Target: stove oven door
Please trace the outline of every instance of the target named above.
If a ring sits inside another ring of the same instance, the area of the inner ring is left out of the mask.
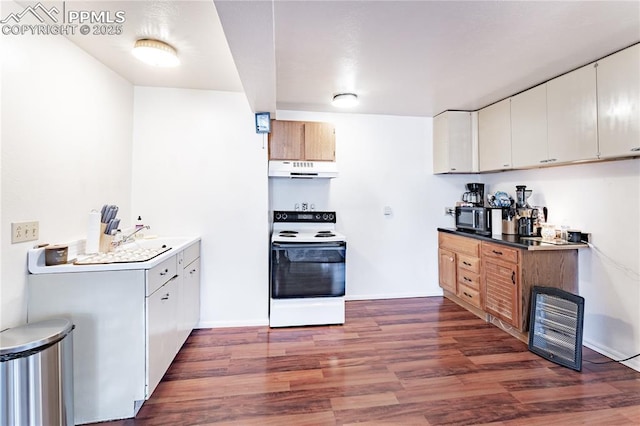
[[[273,242],[271,253],[271,297],[275,299],[307,298],[312,297],[337,297],[345,295],[345,268],[346,242],[308,243],[283,243]]]

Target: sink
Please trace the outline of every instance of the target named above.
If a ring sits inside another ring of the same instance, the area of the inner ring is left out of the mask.
[[[155,237],[153,238],[145,238],[137,239],[121,246],[116,250],[133,249],[150,249],[161,248],[164,246],[171,248],[175,248],[180,247],[193,240],[189,238],[171,237]]]
[[[74,265],[88,265],[97,264],[118,263],[145,262],[171,249],[171,247],[164,245],[157,247],[132,247],[128,246],[122,246],[111,252],[94,254],[75,261]]]
[[[120,246],[111,253],[84,254],[85,240],[72,241],[68,243],[70,260],[67,264],[51,266],[45,266],[45,249],[40,247],[28,250],[28,271],[33,274],[76,272],[86,272],[144,269],[149,269],[161,262],[173,253],[180,251],[199,239],[199,237],[145,237]]]

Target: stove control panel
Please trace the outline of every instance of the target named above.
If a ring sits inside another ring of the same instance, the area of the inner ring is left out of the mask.
[[[289,211],[274,211],[274,222],[278,222],[280,223],[284,222],[307,223],[336,223],[336,212],[325,212],[319,211],[311,212]]]

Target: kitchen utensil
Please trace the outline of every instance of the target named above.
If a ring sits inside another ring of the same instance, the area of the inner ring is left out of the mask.
[[[111,235],[113,231],[114,231],[119,228],[118,227],[120,222],[120,219],[110,219],[107,225],[104,233],[108,235]]]
[[[567,231],[567,238],[568,242],[578,243],[581,242],[582,235],[580,230],[571,229]]]
[[[506,192],[498,191],[494,195],[489,197],[489,203],[494,207],[510,207],[512,203],[512,199]]]
[[[48,266],[59,265],[67,263],[68,253],[68,245],[51,245],[45,247],[45,265]]]
[[[556,233],[555,226],[555,225],[547,223],[543,223],[545,224],[542,224],[541,232],[541,236],[544,241],[551,241],[555,240]]]

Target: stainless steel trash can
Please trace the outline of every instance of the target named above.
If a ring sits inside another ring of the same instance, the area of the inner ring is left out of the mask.
[[[72,332],[75,326],[67,319],[53,319],[8,329],[0,332],[0,425],[19,426],[61,425],[70,426],[74,425],[73,386],[73,341]]]

